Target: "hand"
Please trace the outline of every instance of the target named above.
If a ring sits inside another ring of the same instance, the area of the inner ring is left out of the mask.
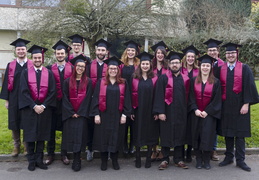
[[[201,112],[201,111],[197,109],[195,112],[195,115],[199,117],[202,117]]]
[[[120,123],[123,124],[127,123],[126,122],[126,117],[122,116],[121,117]]]
[[[208,114],[204,111],[201,112],[201,117],[204,118],[206,118]]]
[[[158,118],[159,120],[158,115],[154,115],[154,120],[158,120]]]
[[[43,106],[39,105],[35,105],[34,110],[37,114],[41,114],[44,110]]]
[[[8,109],[9,105],[9,101],[7,100],[6,99],[5,104],[6,109]]]
[[[240,112],[240,114],[247,114],[249,109],[249,103],[245,104],[244,104],[241,109]]]
[[[162,121],[165,121],[166,119],[166,115],[164,114],[159,114],[158,118]]]
[[[78,118],[80,116],[77,114],[75,114],[71,117],[74,118]]]
[[[133,120],[134,122],[135,117],[134,113],[132,116],[131,114],[131,120]]]
[[[101,124],[101,120],[99,115],[96,115],[94,121],[95,119],[95,124]]]

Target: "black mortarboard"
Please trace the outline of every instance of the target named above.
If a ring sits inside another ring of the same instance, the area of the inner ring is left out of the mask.
[[[214,64],[212,63],[218,61],[214,58],[206,54],[201,57],[197,59],[200,61],[200,64],[205,63],[207,63]]]
[[[84,39],[85,39],[85,38],[77,34],[67,37],[70,38],[72,41],[72,43],[78,43],[82,44]]]
[[[134,48],[137,52],[138,50],[138,48],[142,46],[137,43],[131,40],[124,43],[124,45],[128,47],[126,48]]]
[[[165,51],[169,51],[169,49],[167,45],[162,41],[161,41],[156,44],[152,46],[151,47],[152,50],[155,51],[158,49],[164,49]]]
[[[123,62],[119,60],[116,56],[112,56],[112,57],[103,61],[105,63],[109,66],[109,65],[113,65],[118,66],[122,64],[123,64]]]
[[[82,54],[81,54],[77,56],[71,60],[70,59],[70,64],[71,62],[74,66],[77,62],[85,62],[86,64],[86,65],[91,63],[88,61],[88,58],[85,58],[87,57]]]
[[[236,44],[230,42],[226,44],[221,47],[226,47],[226,51],[236,51],[238,47],[242,47],[242,45]]]
[[[184,56],[184,54],[172,51],[169,51],[171,52],[167,55],[166,59],[173,60],[173,59],[177,59],[181,60]]]
[[[198,51],[193,45],[191,45],[181,51],[185,54],[188,54],[186,53],[191,52],[195,54],[196,55],[200,54],[199,53],[199,49]]]
[[[17,47],[26,47],[26,43],[27,45],[30,41],[23,39],[19,38],[17,39],[10,44],[11,45]]]
[[[64,42],[61,40],[59,40],[52,48],[55,50],[59,50],[64,49],[67,53],[69,49],[71,49],[69,45],[68,45]]]
[[[208,45],[207,46],[207,48],[214,48],[219,46],[222,42],[223,41],[219,41],[211,38],[210,39],[203,43],[204,44]]]
[[[109,49],[112,45],[112,44],[103,39],[101,39],[97,41],[94,45],[98,47],[106,47],[104,48]]]
[[[140,59],[140,61],[148,61],[146,60],[151,61],[152,60],[154,56],[144,51],[145,52],[143,52],[140,54],[136,56],[136,57]]]
[[[32,54],[36,54],[39,53],[43,54],[49,49],[36,45],[34,45],[27,51]]]

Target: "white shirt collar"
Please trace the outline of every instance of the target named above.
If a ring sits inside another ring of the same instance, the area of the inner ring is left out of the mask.
[[[42,68],[43,66],[39,67],[41,68],[37,68],[34,66],[35,71],[39,70],[37,69],[42,70]]]

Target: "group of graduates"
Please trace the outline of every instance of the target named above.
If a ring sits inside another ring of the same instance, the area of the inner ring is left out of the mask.
[[[135,148],[135,168],[141,168],[141,158],[140,151],[141,147],[147,146],[145,168],[150,168],[153,160],[159,157],[160,161],[159,170],[166,169],[170,162],[169,156],[170,148],[174,148],[173,162],[177,167],[188,169],[186,162],[192,161],[191,154],[193,148],[196,159],[196,169],[211,169],[210,160],[215,150],[216,136],[217,134],[225,137],[226,148],[225,159],[218,166],[225,166],[232,163],[235,157],[237,166],[246,171],[252,170],[245,162],[245,137],[251,137],[250,118],[250,105],[254,104],[259,102],[259,98],[251,69],[238,60],[238,44],[228,43],[222,46],[226,48],[226,63],[219,58],[219,47],[222,42],[211,38],[206,43],[208,50],[206,54],[198,58],[200,52],[192,45],[179,52],[171,51],[162,40],[150,48],[154,51],[154,56],[146,52],[139,53],[140,45],[131,40],[124,44],[126,48],[120,60],[116,57],[107,58],[111,44],[102,38],[95,43],[96,59],[92,60],[82,53],[84,38],[77,34],[69,37],[72,41],[71,46],[60,40],[52,47],[55,51],[56,63],[47,67],[43,66],[46,48],[34,45],[29,50],[32,60],[27,59],[27,45],[29,41],[20,38],[11,43],[15,48],[16,59],[8,63],[6,70],[0,98],[5,99],[9,122],[8,127],[12,131],[14,146],[13,156],[17,156],[20,152],[20,129],[23,129],[23,139],[27,152],[28,170],[34,171],[36,167],[46,170],[55,158],[55,136],[56,130],[62,130],[61,159],[66,166],[71,162],[67,157],[67,152],[73,152],[72,170],[77,171],[81,170],[81,152],[85,151],[88,145],[87,160],[92,160],[93,151],[99,151],[101,156],[101,170],[106,170],[109,156],[115,170],[121,169],[118,162],[118,152],[133,153]],[[45,162],[43,162],[44,141],[48,141],[47,146],[48,155]],[[161,154],[157,153],[157,145],[161,145]],[[130,140],[126,139],[130,128]],[[185,160],[185,145],[187,145],[187,154]],[[72,46],[73,54],[69,54]]]

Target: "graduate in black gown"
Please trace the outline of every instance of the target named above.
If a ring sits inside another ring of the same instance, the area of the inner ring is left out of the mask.
[[[151,168],[151,160],[152,146],[158,144],[159,132],[159,122],[157,116],[152,114],[153,104],[153,99],[157,77],[154,73],[152,69],[151,61],[153,57],[153,55],[144,52],[136,56],[140,58],[140,64],[133,75],[131,83],[133,114],[130,116],[133,121],[133,143],[136,148],[136,157],[135,166],[140,169],[141,165],[140,147],[147,146],[147,150],[145,168]]]
[[[18,39],[11,43],[10,45],[16,46],[15,47],[15,51],[16,59],[8,63],[6,68],[0,96],[0,98],[5,100],[5,106],[8,110],[8,128],[13,131],[12,132],[12,136],[14,143],[14,147],[13,151],[11,155],[14,157],[18,156],[20,152],[21,138],[20,139],[21,132],[20,134],[21,125],[20,127],[21,121],[21,116],[20,111],[18,105],[19,93],[20,81],[20,77],[22,70],[27,68],[28,67],[33,66],[31,60],[27,59],[27,50],[26,43],[27,45],[30,41],[19,38]],[[24,154],[26,154],[26,146],[24,142]]]
[[[169,61],[169,66],[170,70],[165,74],[160,76],[157,82],[153,109],[154,113],[159,115],[160,123],[160,144],[162,148],[163,160],[159,167],[160,170],[167,168],[169,163],[169,159],[170,147],[174,147],[174,160],[175,166],[187,169],[188,167],[183,161],[182,147],[185,143],[186,134],[187,114],[187,103],[189,92],[189,80],[188,76],[181,74],[180,70],[181,66],[181,61],[183,54],[175,52],[170,52],[167,58]]]
[[[105,77],[98,81],[94,92],[92,101],[91,106],[91,115],[94,116],[95,123],[95,127],[93,143],[93,149],[101,152],[101,170],[107,170],[108,152],[110,152],[110,156],[112,160],[113,169],[117,170],[121,168],[118,163],[118,151],[123,149],[123,143],[125,131],[126,116],[130,117],[131,113],[131,102],[129,88],[126,81],[120,77],[120,70],[118,66],[122,63],[116,57],[112,57],[104,62],[108,64],[108,68]]]
[[[27,148],[28,152],[27,157],[29,163],[28,170],[34,171],[36,166],[42,169],[47,169],[48,167],[43,163],[43,159],[44,141],[50,140],[51,123],[52,115],[52,109],[56,104],[56,90],[55,81],[52,72],[46,68],[42,66],[44,57],[44,52],[48,49],[38,46],[34,45],[27,51],[32,53],[33,66],[29,68],[24,70],[21,75],[20,86],[19,107],[21,110],[21,119],[22,125],[24,132],[24,140],[27,144]]]
[[[220,119],[221,115],[221,90],[220,81],[214,77],[213,72],[213,62],[217,60],[208,55],[205,55],[197,59],[200,61],[200,65],[199,72],[198,76],[191,79],[190,95],[189,100],[189,110],[191,114],[191,123],[192,131],[191,129],[192,137],[192,147],[194,148],[196,157],[196,168],[200,170],[203,166],[207,170],[211,168],[210,163],[210,158],[213,148],[215,140],[217,119]]]
[[[129,85],[132,75],[139,64],[139,58],[135,57],[138,55],[139,51],[139,48],[142,46],[137,43],[131,40],[124,43],[124,44],[126,47],[121,57],[121,61],[124,63],[120,66],[121,70],[121,76],[126,80]],[[131,154],[135,153],[134,152],[133,137],[133,132],[132,121],[128,116],[126,120],[125,134],[124,145],[124,149],[123,151],[124,155]],[[128,133],[130,130],[130,134],[128,137]],[[129,141],[128,139],[129,137]]]
[[[90,104],[92,95],[92,83],[90,78],[86,77],[86,64],[87,60],[84,55],[80,55],[70,61],[74,66],[73,72],[71,77],[65,80],[63,88],[63,92],[64,96],[63,97],[62,109],[63,111],[62,115],[63,125],[63,137],[62,135],[63,142],[63,146],[64,150],[69,152],[73,152],[73,160],[72,169],[75,171],[79,171],[81,168],[81,161],[80,157],[81,155],[81,151],[85,151],[87,140],[87,121],[89,117]]]
[[[251,171],[251,169],[245,162],[245,137],[251,137],[250,105],[254,104],[259,102],[258,94],[254,80],[253,74],[251,70],[248,65],[241,63],[238,59],[238,47],[242,46],[232,43],[227,43],[221,47],[226,47],[226,63],[220,67],[220,78],[222,89],[222,115],[219,126],[219,135],[224,136],[225,138],[226,148],[225,157],[223,161],[218,166],[225,166],[229,164],[233,163],[234,156],[236,159],[236,165],[242,169],[246,171]],[[235,155],[234,154],[234,147],[236,148]]]

